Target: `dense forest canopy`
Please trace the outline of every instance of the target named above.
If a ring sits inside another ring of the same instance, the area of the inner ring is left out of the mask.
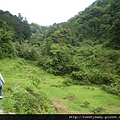
[[[57,24],[54,24],[50,26],[41,26],[35,23],[29,24],[26,19],[21,16],[20,12],[17,17],[13,15],[7,11],[0,10],[0,58],[10,57],[9,58],[19,57],[23,58],[27,60],[36,61],[37,65],[41,67],[46,70],[46,71],[55,75],[68,76],[72,79],[72,83],[77,84],[95,84],[99,85],[103,84],[108,85],[114,84],[116,91],[120,86],[120,50],[120,0],[98,0],[92,4],[83,11],[80,12],[72,18],[65,22]]]
[[[9,27],[9,29],[14,33],[13,37],[14,35],[13,41],[19,41],[20,42],[30,38],[31,34],[30,26],[27,21],[25,17],[24,19],[20,13],[19,13],[17,17],[16,15],[14,16],[10,13],[7,11],[3,12],[5,11],[0,10],[0,20],[5,21],[3,22],[7,22],[6,23]]]

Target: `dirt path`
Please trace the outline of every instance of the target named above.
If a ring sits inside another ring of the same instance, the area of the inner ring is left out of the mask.
[[[14,114],[16,113],[8,112],[10,113],[5,113],[1,108],[0,110],[0,114]]]
[[[1,108],[0,110],[0,114],[5,114],[3,110]]]
[[[112,107],[113,108],[105,108],[108,110],[112,112],[120,113],[120,108],[116,108]]]
[[[52,99],[52,105],[55,109],[56,106],[57,110],[57,113],[59,114],[62,113],[60,114],[64,113],[67,113],[68,112],[65,101],[58,99],[54,99],[56,98]]]

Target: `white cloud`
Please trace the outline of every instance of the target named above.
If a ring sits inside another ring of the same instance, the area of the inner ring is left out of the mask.
[[[11,13],[15,15],[18,15],[18,13],[21,13],[23,17],[26,17],[29,23],[34,22],[35,22],[41,25],[50,25],[54,23],[57,23],[66,21],[70,18],[77,14],[79,12],[83,10],[95,1],[96,0],[0,0],[0,9],[9,11]]]

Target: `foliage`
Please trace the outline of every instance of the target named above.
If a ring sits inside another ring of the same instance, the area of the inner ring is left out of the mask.
[[[34,61],[32,60],[36,61],[34,60],[39,60],[39,58],[40,54],[38,49],[33,46],[28,45],[30,44],[23,43],[21,44],[16,44],[16,48],[18,52],[18,56],[25,59],[30,60]]]
[[[83,111],[93,113],[119,113],[120,79],[120,50],[119,52],[120,44],[120,34],[119,30],[120,24],[120,0],[97,0],[83,11],[79,12],[77,15],[65,22],[57,24],[53,24],[52,26],[40,26],[35,23],[28,24],[27,20],[19,13],[18,16],[14,16],[7,11],[0,10],[0,69],[6,82],[5,86],[3,88],[3,93],[6,98],[1,100],[0,105],[3,101],[2,107],[5,112],[14,112],[18,114],[34,114],[39,113],[43,114],[54,113],[63,113],[63,108],[66,113],[76,112],[83,113]],[[16,56],[20,58],[14,59],[9,59],[6,57],[12,58]],[[119,109],[117,110],[111,110],[111,108]],[[29,59],[29,63],[25,61]]]
[[[92,110],[95,114],[100,113],[106,110],[102,107],[98,107],[96,108],[95,108]]]
[[[83,106],[81,107],[89,107],[90,103],[88,101],[84,101],[86,102],[83,102]]]
[[[119,102],[119,97],[115,95],[110,94],[100,89],[100,87],[95,85],[96,86],[90,85],[75,85],[71,84],[66,86],[64,85],[64,81],[67,80],[72,81],[69,77],[65,78],[67,77],[56,76],[52,74],[49,74],[44,70],[37,66],[31,62],[18,58],[14,59],[10,59],[6,59],[0,60],[0,69],[6,83],[3,87],[3,96],[4,98],[0,100],[0,105],[1,109],[3,109],[5,113],[28,114],[58,114],[62,114],[64,110],[66,114],[72,113],[89,113],[93,114],[93,112],[94,108],[97,112],[95,113],[110,114],[119,114],[120,105]],[[100,112],[95,109],[98,108],[103,108],[105,109]],[[35,84],[38,83],[38,85]]]
[[[116,19],[113,23],[111,30],[111,38],[112,36],[111,42],[113,46],[113,48],[118,49],[120,49],[120,36],[119,38],[120,34],[119,30],[120,28],[120,19]],[[119,16],[120,18],[120,15]]]
[[[0,33],[1,31],[0,38],[0,58],[9,57],[14,57],[17,52],[18,57],[26,59],[26,60],[35,61],[39,67],[41,67],[48,72],[58,76],[67,76],[70,80],[64,81],[64,86],[75,84],[92,84],[101,85],[103,84],[109,86],[119,81],[120,77],[120,50],[119,52],[120,45],[120,41],[119,37],[120,35],[119,29],[120,25],[120,11],[119,13],[120,5],[120,1],[116,0],[97,0],[83,11],[80,12],[72,18],[65,22],[57,24],[54,24],[50,26],[40,26],[35,23],[28,24],[27,20],[19,13],[18,16],[14,16],[7,11],[0,10]]]
[[[32,34],[30,38],[29,43],[35,46],[41,46],[43,43],[45,35],[45,32],[43,35],[43,30],[42,26],[39,26],[39,25],[35,23],[32,23],[31,22],[30,27]]]
[[[9,27],[13,32],[14,30],[15,35],[14,33],[14,37],[15,37],[13,41],[17,41],[21,42],[25,40],[30,38],[31,32],[30,27],[26,19],[23,19],[22,15],[19,13],[18,18],[17,16],[13,16],[12,14],[7,11],[4,11],[0,10],[0,19],[6,22]]]
[[[96,41],[98,40],[100,42],[105,39],[106,40],[101,42],[109,41],[109,47],[111,47],[115,49],[119,49],[119,35],[119,20],[120,16],[119,12],[120,6],[120,1],[118,0],[113,1],[111,0],[98,0],[95,2],[90,6],[68,21],[68,25],[72,30],[73,33],[76,34],[77,38],[79,38],[79,35],[82,34],[85,40],[86,39],[92,39]],[[73,25],[74,24],[76,25]]]
[[[55,112],[54,111],[51,107],[51,101],[47,98],[45,94],[40,91],[36,93],[35,90],[33,93],[33,90],[31,88],[27,87],[25,88],[27,92],[23,91],[19,91],[17,94],[15,91],[11,94],[13,95],[8,97],[10,98],[6,98],[4,101],[4,105],[3,105],[6,112],[11,111],[11,112],[15,112],[17,114],[32,114],[43,113],[41,114],[45,113],[44,114]],[[9,105],[7,104],[8,102],[9,104]]]
[[[58,44],[52,44],[49,49],[49,56],[45,57],[47,58],[43,60],[45,60],[43,65],[42,65],[47,71],[56,75],[61,75],[70,74],[74,69],[74,71],[79,70],[79,67],[77,63],[75,62],[74,61],[72,57],[68,47],[64,45]],[[73,48],[71,47],[70,47],[71,49]],[[41,63],[41,60],[40,61]]]
[[[111,84],[110,86],[104,85],[101,86],[101,89],[109,93],[120,96],[120,85],[118,84]]]
[[[23,114],[21,113],[28,114],[43,113],[50,113],[49,109],[50,111],[50,108],[49,107],[51,103],[50,103],[49,99],[47,99],[43,93],[39,92],[39,95],[38,93],[34,93],[30,88],[26,88],[28,92],[29,93],[14,93],[13,98],[15,100],[14,107],[14,108],[17,114],[18,113]]]
[[[5,113],[12,112],[16,113],[17,114],[47,114],[51,113],[51,114],[55,112],[54,108],[52,108],[52,104],[51,101],[46,94],[47,93],[43,93],[40,89],[40,84],[38,84],[42,78],[43,77],[41,77],[43,73],[42,72],[39,68],[34,65],[30,63],[29,64],[23,59],[3,59],[5,60],[0,60],[1,72],[4,74],[2,74],[6,82],[6,83],[3,87],[3,93],[4,99],[1,100],[0,103],[3,102],[2,107],[3,108],[4,108]],[[35,82],[36,82],[38,86],[36,86]],[[36,76],[37,75],[39,76]]]
[[[71,75],[71,76],[73,79],[78,80],[78,81],[81,85],[81,83],[87,84],[91,84],[90,83],[99,85],[103,84],[110,85],[111,83],[115,83],[115,79],[116,80],[114,76],[114,75],[106,73],[96,72],[98,71],[91,73],[93,74],[84,72],[78,71],[80,72],[73,72]]]
[[[9,57],[10,57],[10,58],[15,56],[16,54],[16,50],[13,42],[12,41],[12,35],[10,30],[9,32],[9,27],[7,25],[4,21],[0,21],[1,28],[0,29],[0,58]]]

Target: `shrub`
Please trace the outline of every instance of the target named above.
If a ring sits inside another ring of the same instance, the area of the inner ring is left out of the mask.
[[[100,71],[96,71],[92,73],[89,77],[89,78],[91,82],[91,83],[99,85],[103,84],[110,85],[110,84],[115,82],[115,78],[113,74],[104,73],[98,72]]]
[[[118,79],[115,75],[107,73],[103,73],[99,71],[94,71],[91,73],[92,72],[87,72],[83,70],[79,71],[73,71],[71,74],[71,78],[78,81],[80,85],[81,84],[91,84],[92,83],[93,84],[100,85],[104,84],[109,85],[112,83],[115,83],[116,79]]]
[[[16,56],[16,51],[14,43],[12,41],[12,36],[8,31],[1,29],[0,30],[0,58],[8,57],[11,58]]]
[[[18,56],[25,59],[30,60],[35,60],[33,61],[38,60],[39,60],[40,53],[38,52],[40,51],[36,50],[38,49],[33,46],[28,45],[30,44],[23,43],[21,44],[16,45],[16,48],[18,52]]]
[[[119,84],[117,85],[110,85],[112,86],[103,85],[102,84],[101,89],[109,93],[120,96],[120,85]]]
[[[10,112],[16,112],[13,106],[14,106],[14,101],[13,96],[9,96],[5,98],[4,101],[3,108],[4,106],[4,111],[5,113]]]
[[[73,71],[71,75],[72,78],[76,80],[82,81],[86,79],[85,78],[87,77],[87,74],[83,71],[76,71],[78,72],[74,71]]]
[[[84,108],[89,107],[90,103],[87,101],[83,102],[83,103],[82,107],[86,107]]]
[[[14,101],[15,99],[14,105],[15,106],[13,106],[16,112],[16,113],[23,114],[28,114],[43,113],[51,113],[51,111],[54,111],[51,106],[51,101],[41,92],[37,93],[33,92],[30,88],[26,88],[27,92],[28,93],[14,93],[13,96]]]
[[[43,67],[47,70],[47,71],[56,75],[63,75],[71,73],[72,69],[78,69],[75,64],[76,63],[72,63],[72,59],[70,54],[69,51],[68,47],[64,46],[66,45],[63,46],[59,44],[52,44],[50,47],[49,55],[45,57],[47,58],[45,60],[44,63]]]
[[[103,107],[98,107],[96,108],[95,108],[91,111],[94,112],[95,114],[98,113],[99,113],[105,110]]]

